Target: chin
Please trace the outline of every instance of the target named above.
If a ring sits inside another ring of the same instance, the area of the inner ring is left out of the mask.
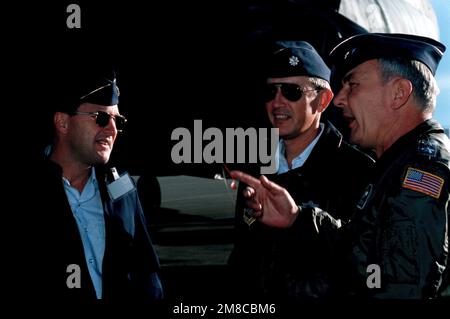
[[[290,133],[284,132],[279,132],[279,137],[285,140],[288,140],[293,139],[299,136],[298,132],[288,132]]]
[[[98,163],[96,164],[105,164],[109,161],[110,157],[110,154],[98,154],[96,162]]]
[[[354,136],[351,136],[349,140],[350,140],[350,142],[359,146],[363,148],[368,148],[368,147],[367,143],[365,143],[363,138]]]
[[[349,140],[350,143],[360,145],[359,140],[358,142],[358,138],[351,136],[350,135]]]

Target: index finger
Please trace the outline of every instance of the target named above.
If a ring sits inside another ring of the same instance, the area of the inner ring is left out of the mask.
[[[250,175],[240,171],[234,170],[230,172],[231,177],[245,183],[246,184],[253,188],[255,188],[261,185],[261,184],[260,180],[257,179]]]

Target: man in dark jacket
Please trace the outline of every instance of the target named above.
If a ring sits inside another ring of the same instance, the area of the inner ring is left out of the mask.
[[[158,275],[159,262],[152,244],[134,183],[128,174],[119,175],[115,168],[106,167],[116,138],[124,128],[126,118],[118,110],[119,91],[113,70],[99,61],[89,64],[83,60],[82,65],[69,70],[58,80],[60,85],[57,93],[59,97],[53,117],[54,135],[53,144],[46,149],[46,156],[32,165],[27,178],[27,188],[31,193],[26,202],[26,232],[20,259],[34,271],[29,285],[19,288],[22,298],[34,300],[39,299],[72,301],[119,300],[157,300],[162,298],[162,286]]]
[[[349,271],[342,274],[351,286],[351,292],[361,296],[395,299],[423,299],[449,295],[448,247],[450,176],[450,143],[442,128],[431,117],[435,106],[438,89],[433,75],[446,48],[441,43],[424,37],[399,34],[366,34],[352,37],[338,45],[331,53],[336,79],[341,81],[342,87],[334,101],[337,106],[342,108],[351,130],[351,140],[364,147],[374,149],[378,159],[373,177],[357,205],[357,212],[351,221],[343,227],[341,222],[326,213],[325,209],[296,203],[286,190],[263,177],[257,180],[240,172],[232,172],[232,176],[251,185],[245,194],[259,221],[272,227],[289,228],[292,232],[300,225],[309,225],[334,247],[341,247],[343,254],[341,260]]]
[[[327,108],[333,97],[329,82],[330,70],[316,51],[309,43],[302,41],[295,42],[280,42],[274,50],[267,62],[268,76],[265,91],[267,115],[273,126],[279,129],[279,134],[281,138],[277,152],[278,166],[277,174],[271,175],[269,179],[278,183],[287,189],[297,202],[326,208],[336,218],[347,220],[351,217],[352,209],[363,192],[373,160],[344,141],[341,133],[328,122],[321,122],[321,114]],[[230,258],[230,264],[234,270],[237,282],[244,294],[255,293],[262,295],[273,295],[279,297],[323,297],[338,293],[332,289],[335,279],[336,265],[331,262],[332,251],[321,249],[321,239],[316,233],[306,229],[299,229],[295,234],[296,241],[292,241],[290,232],[269,228],[260,223],[252,223],[249,228],[252,218],[245,214],[245,199],[239,194],[236,211],[236,237],[235,246]],[[246,272],[242,269],[253,269]]]

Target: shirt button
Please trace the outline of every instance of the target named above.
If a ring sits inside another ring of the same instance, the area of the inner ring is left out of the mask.
[[[91,257],[89,260],[90,265],[91,264],[95,263],[94,262],[94,261]]]

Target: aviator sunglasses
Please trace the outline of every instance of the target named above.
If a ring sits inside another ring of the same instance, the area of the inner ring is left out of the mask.
[[[304,92],[313,91],[317,91],[320,89],[302,89],[299,85],[292,83],[267,83],[265,90],[265,101],[268,102],[272,101],[275,97],[279,87],[281,91],[281,94],[288,100],[292,102],[296,102],[296,101],[300,100]]]
[[[93,112],[87,112],[75,111],[77,112],[73,112],[67,113],[72,116],[77,115],[88,115],[94,117],[96,121],[96,124],[101,127],[106,127],[108,124],[111,117],[115,122],[116,128],[118,132],[122,132],[125,127],[125,122],[126,124],[127,120],[124,116],[120,115],[112,115],[106,112],[101,111]]]

